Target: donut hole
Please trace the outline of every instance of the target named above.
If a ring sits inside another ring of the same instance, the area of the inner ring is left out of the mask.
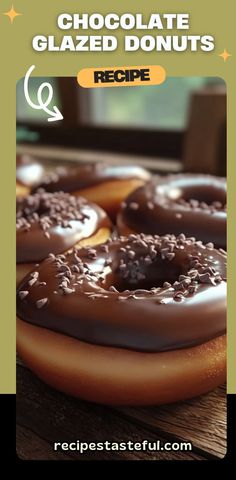
[[[174,283],[184,271],[182,266],[172,261],[164,260],[158,257],[152,264],[147,266],[141,259],[137,266],[133,262],[127,265],[126,270],[121,273],[118,268],[111,278],[107,278],[108,283],[108,287],[112,285],[120,292],[127,290],[131,290],[141,289],[150,290],[155,287],[163,287],[164,282]]]
[[[214,202],[219,202],[223,205],[227,204],[226,203],[226,193],[224,189],[208,183],[206,184],[196,183],[191,185],[191,184],[180,186],[174,186],[169,190],[167,195],[169,199],[177,201],[182,199],[186,201],[195,200],[206,203],[206,204],[210,205]]]

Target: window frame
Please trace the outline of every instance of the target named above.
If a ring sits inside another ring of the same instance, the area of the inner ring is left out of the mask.
[[[81,91],[78,87],[76,79],[72,77],[58,77],[58,86],[64,119],[62,126],[60,123],[47,125],[35,122],[17,121],[17,127],[25,129],[29,132],[36,133],[38,138],[37,142],[44,146],[48,145],[61,146],[69,148],[75,148],[87,150],[96,150],[100,151],[122,153],[154,157],[171,158],[181,159],[182,155],[182,151],[186,130],[162,130],[146,128],[140,128],[96,126],[92,126],[84,122],[84,113],[86,108],[86,118],[90,117],[90,101],[89,90],[83,89],[83,96],[81,96]],[[23,140],[17,143],[31,144],[34,142]]]
[[[57,77],[59,93],[61,100],[61,106],[64,117],[63,123],[59,122],[47,124],[43,123],[19,121],[16,125],[33,134],[28,137],[37,138],[37,144],[44,146],[64,147],[68,149],[73,149],[140,156],[148,158],[171,160],[178,160],[182,165],[182,170],[193,171],[200,171],[225,175],[226,167],[226,98],[227,92],[219,90],[215,91],[207,88],[194,94],[191,99],[189,110],[189,119],[188,130],[167,130],[144,128],[114,127],[89,125],[88,121],[91,116],[90,89],[79,89],[76,78],[70,77]],[[209,152],[207,147],[208,125],[211,125],[212,132],[214,132],[214,151]],[[22,139],[19,144],[33,145],[34,141],[26,141]],[[219,121],[223,121],[221,128],[219,128]],[[204,101],[204,111],[200,109],[203,103]]]

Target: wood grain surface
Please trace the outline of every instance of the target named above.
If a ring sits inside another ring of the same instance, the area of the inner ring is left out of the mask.
[[[226,450],[226,401],[225,388],[221,387],[208,394],[192,400],[167,406],[138,408],[125,407],[119,408],[109,407],[93,404],[69,397],[48,387],[31,373],[20,361],[17,370],[17,454],[20,459],[55,460],[191,460],[204,460],[224,457]],[[153,443],[159,440],[163,442],[192,442],[193,447],[192,451],[155,452],[129,451],[92,451],[81,454],[76,451],[54,452],[53,447],[54,442],[70,442],[79,440],[85,442],[103,442],[107,440],[111,442],[131,441],[136,442],[141,442],[145,439]]]

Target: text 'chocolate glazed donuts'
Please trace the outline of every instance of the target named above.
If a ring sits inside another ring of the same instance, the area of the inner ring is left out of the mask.
[[[169,175],[165,177],[158,177],[132,193],[130,195],[122,205],[117,221],[120,234],[125,234],[135,232],[143,232],[147,234],[157,234],[161,235],[172,232],[177,235],[183,232],[188,236],[193,236],[206,243],[213,242],[216,247],[226,248],[226,179],[207,175],[180,174],[182,175]]]
[[[67,255],[52,256],[40,266],[38,270],[25,279],[18,289],[18,316],[27,322],[65,334],[90,343],[145,351],[156,352],[198,345],[225,333],[226,323],[226,255],[214,249],[212,245],[205,246],[191,238],[187,238],[182,234],[177,238],[173,235],[160,236],[130,235],[129,239],[121,238],[96,247],[76,250]],[[32,275],[37,275],[37,281],[31,284]]]

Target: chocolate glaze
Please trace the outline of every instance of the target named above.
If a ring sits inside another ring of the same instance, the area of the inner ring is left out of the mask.
[[[98,163],[94,163],[92,164],[80,165],[76,167],[59,167],[52,173],[46,176],[38,186],[39,188],[43,188],[47,191],[52,192],[58,191],[73,192],[113,180],[124,180],[137,178],[146,181],[150,179],[150,173],[141,167],[129,165],[110,165]],[[34,190],[34,192],[37,188],[37,186]]]
[[[34,262],[40,261],[46,258],[51,252],[56,253],[62,253],[83,239],[87,238],[94,234],[102,227],[112,228],[112,225],[106,214],[101,208],[96,205],[91,203],[80,197],[75,198],[68,194],[62,193],[45,193],[41,192],[17,201],[17,228],[16,241],[17,263]],[[62,201],[62,210],[59,209],[59,217],[53,213],[53,205],[59,206]],[[47,227],[48,216],[51,221],[50,225],[45,230],[45,220]],[[72,218],[68,218],[68,210]]]
[[[45,172],[43,167],[36,159],[29,155],[17,155],[16,160],[16,181],[25,186],[30,187],[34,186],[34,185],[39,183],[42,179]]]
[[[92,249],[85,248],[73,251],[66,256],[53,257],[42,262],[35,273],[27,276],[19,287],[17,295],[17,313],[19,318],[35,325],[43,327],[95,344],[154,352],[193,346],[200,344],[224,333],[226,328],[226,257],[224,253],[203,245],[182,235],[177,238],[172,235],[162,237],[142,235],[123,237]],[[30,286],[32,275],[36,276],[34,284]]]
[[[204,242],[208,242],[212,241],[217,247],[226,248],[226,212],[225,208],[226,198],[226,180],[208,175],[181,174],[179,175],[171,175],[164,177],[158,177],[131,193],[122,208],[118,216],[118,225],[123,223],[136,232],[142,232],[150,234],[157,234],[162,235],[166,233],[172,232],[177,235],[183,232],[189,236],[194,236]],[[199,200],[194,203],[193,200]]]

